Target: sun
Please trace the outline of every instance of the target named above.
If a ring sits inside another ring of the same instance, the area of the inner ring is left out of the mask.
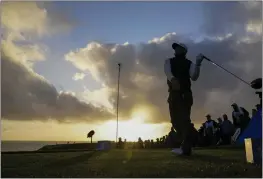
[[[118,126],[118,137],[120,137],[124,140],[125,139],[127,139],[127,141],[137,141],[140,136],[142,140],[155,139],[159,137],[161,137],[166,126],[158,124],[145,123],[150,116],[150,110],[145,107],[141,107],[133,110],[131,114],[131,118],[127,120],[120,120]],[[111,138],[111,139],[115,140],[116,136],[116,120],[112,120],[107,122],[102,126],[100,127],[104,129],[102,133],[107,134],[107,139]]]

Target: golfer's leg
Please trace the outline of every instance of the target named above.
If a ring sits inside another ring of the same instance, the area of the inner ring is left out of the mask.
[[[190,120],[191,112],[191,108],[193,104],[193,100],[192,93],[191,91],[184,94],[184,102],[185,116],[187,120],[188,123],[191,123],[191,118]]]
[[[183,113],[181,114],[183,114],[182,118],[183,118],[182,122],[183,134],[184,141],[182,145],[182,149],[183,149],[185,154],[190,154],[191,152],[192,145],[194,137],[193,134],[193,128],[192,126],[190,117],[191,113],[191,107],[193,103],[192,93],[190,92],[184,94],[183,103],[182,102],[183,110],[182,108]]]
[[[176,131],[180,139],[182,139],[183,134],[182,125],[182,114],[181,105],[180,105],[182,101],[182,96],[179,94],[181,93],[171,92],[169,98],[170,96],[169,104],[169,108],[171,120],[173,127]]]

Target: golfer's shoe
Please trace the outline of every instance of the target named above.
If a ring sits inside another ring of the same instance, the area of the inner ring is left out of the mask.
[[[182,152],[183,150],[183,155],[187,155],[187,156],[191,155],[192,151],[192,143],[189,141],[184,141],[181,146]]]
[[[181,155],[183,154],[183,152],[181,148],[176,148],[171,151],[171,152],[176,154]]]
[[[190,156],[192,153],[192,148],[188,148],[183,150],[181,151],[183,151],[183,155]]]

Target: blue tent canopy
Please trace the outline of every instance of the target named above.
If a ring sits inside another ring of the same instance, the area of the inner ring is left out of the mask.
[[[262,110],[261,108],[251,120],[249,123],[249,124],[245,130],[241,133],[237,140],[237,143],[244,143],[244,139],[247,138],[253,138],[258,139],[262,138]]]

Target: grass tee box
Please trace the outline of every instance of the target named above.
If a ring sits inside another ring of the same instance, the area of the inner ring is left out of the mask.
[[[94,150],[96,149],[96,145],[98,144],[94,143],[76,143],[74,144],[63,144],[51,145],[47,145],[39,149],[39,151],[51,151],[58,150],[56,151],[67,150]]]
[[[247,164],[244,150],[236,149],[220,149],[200,150],[194,151],[193,156],[189,157],[180,157],[173,154],[168,150],[114,150],[106,151],[99,151],[48,153],[9,154],[2,154],[2,177],[40,177],[70,177],[74,178],[81,177],[151,177],[228,177],[262,177],[262,166]]]

